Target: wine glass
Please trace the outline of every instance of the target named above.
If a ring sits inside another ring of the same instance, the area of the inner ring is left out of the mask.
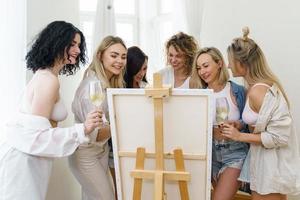
[[[100,81],[92,81],[91,83],[90,81],[89,87],[89,91],[90,99],[94,106],[97,106],[95,107],[100,108],[101,105],[104,99],[104,95],[102,89],[102,87]]]
[[[229,109],[229,105],[226,97],[221,97],[216,99],[216,119],[217,125],[221,125],[222,124],[227,120],[228,120]],[[225,139],[222,139],[220,142],[220,144],[225,144]]]

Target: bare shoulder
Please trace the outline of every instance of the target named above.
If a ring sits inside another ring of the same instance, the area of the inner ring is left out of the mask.
[[[43,73],[35,74],[34,81],[33,97],[32,102],[32,110],[33,114],[35,114],[49,118],[52,112],[53,107],[54,105],[57,101],[59,97],[59,82],[58,77],[57,77],[49,72],[49,74],[47,73]]]
[[[250,106],[254,111],[258,113],[261,107],[264,100],[264,98],[269,88],[265,85],[258,85],[254,87],[249,89],[248,92],[248,94]]]
[[[58,77],[51,73],[52,72],[46,71],[42,71],[44,72],[38,73],[37,71],[36,78],[35,84],[34,84],[36,89],[42,89],[47,90],[47,89],[51,90],[55,90],[58,91],[60,86],[59,83]]]

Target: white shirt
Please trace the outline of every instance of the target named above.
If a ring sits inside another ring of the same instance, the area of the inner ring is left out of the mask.
[[[71,155],[81,143],[85,142],[89,139],[85,137],[83,124],[77,124],[74,126],[67,128],[52,128],[48,119],[43,117],[26,113],[19,113],[7,126],[6,141],[0,145],[0,178],[1,182],[0,187],[0,200],[41,200],[45,199],[52,167],[53,158]]]
[[[160,73],[162,76],[162,80],[163,84],[167,85],[171,85],[172,88],[174,88],[175,82],[174,75],[174,71],[173,67],[169,66],[157,72]],[[188,77],[181,86],[175,88],[184,89],[189,89],[189,81],[190,77]]]
[[[294,127],[293,120],[286,102],[280,90],[274,85],[273,85],[266,94],[258,116],[255,128],[254,133],[261,133],[262,145],[251,144],[247,159],[250,159],[250,163],[249,168],[243,166],[241,174],[245,173],[246,169],[250,174],[250,188],[260,194],[278,193],[295,195],[300,194],[300,161],[298,137]]]

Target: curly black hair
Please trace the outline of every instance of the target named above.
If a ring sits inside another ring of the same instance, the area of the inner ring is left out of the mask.
[[[83,34],[80,30],[70,23],[63,21],[54,21],[46,26],[37,36],[37,37],[26,56],[27,69],[31,70],[35,73],[39,69],[53,68],[54,64],[57,59],[63,59],[65,51],[68,52],[71,46],[73,40],[77,32],[80,35],[81,41],[79,48],[80,49],[80,53],[75,64],[67,64],[61,69],[60,74],[73,75],[80,67],[80,63],[85,64],[87,60],[86,55],[86,44],[85,39]]]

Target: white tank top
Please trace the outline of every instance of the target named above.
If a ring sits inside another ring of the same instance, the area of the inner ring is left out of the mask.
[[[245,123],[249,125],[255,125],[257,121],[259,114],[252,110],[249,104],[249,98],[247,98],[244,109],[242,114],[242,118]],[[252,88],[253,88],[259,85],[265,86],[269,88],[270,86],[264,83],[258,83],[252,86]]]
[[[240,119],[240,115],[239,108],[233,102],[231,96],[231,89],[230,82],[227,82],[225,87],[219,92],[214,92],[214,100],[215,102],[217,98],[225,97],[227,100],[229,107],[228,120],[231,121],[236,121]],[[217,125],[216,116],[216,107],[214,107],[213,116],[213,124],[216,125]]]

